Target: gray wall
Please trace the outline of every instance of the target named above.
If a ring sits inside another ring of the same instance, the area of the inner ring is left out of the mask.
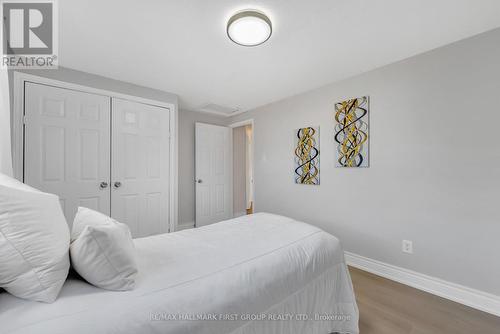
[[[179,123],[178,127],[179,139],[179,166],[178,170],[179,182],[179,221],[179,225],[187,225],[194,226],[195,218],[195,186],[194,182],[195,174],[195,123],[200,122],[218,125],[228,125],[230,119],[206,113],[183,110],[179,110]]]
[[[233,129],[233,211],[235,215],[239,215],[242,213],[246,213],[246,131],[244,126]]]
[[[495,30],[368,73],[278,102],[235,117],[231,122],[254,117],[255,145],[255,185],[257,210],[283,214],[318,226],[340,238],[346,250],[375,259],[492,293],[500,295],[500,267],[498,259],[500,252],[500,142],[498,138],[500,119],[498,97],[500,90],[500,30]],[[371,145],[370,167],[362,169],[334,169],[333,105],[344,98],[369,95],[371,99]],[[312,125],[321,125],[321,186],[294,185],[293,180],[293,129]],[[402,239],[413,240],[415,254],[409,255],[401,252]]]

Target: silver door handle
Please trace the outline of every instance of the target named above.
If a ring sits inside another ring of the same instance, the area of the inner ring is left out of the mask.
[[[197,183],[202,183],[202,180],[200,179],[194,181]]]
[[[100,186],[101,189],[104,189],[108,187],[108,183],[106,182],[101,182],[99,186]]]
[[[118,181],[114,183],[114,187],[117,188],[121,187],[122,183],[121,185],[121,182]]]

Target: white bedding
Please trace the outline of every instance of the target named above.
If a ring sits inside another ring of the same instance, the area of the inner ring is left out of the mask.
[[[135,290],[116,292],[99,289],[77,279],[68,279],[57,301],[53,305],[22,300],[5,293],[0,293],[0,333],[30,333],[98,334],[102,333],[223,334],[273,334],[358,333],[358,312],[349,275],[339,240],[317,228],[285,217],[261,213],[243,217],[200,228],[134,240],[138,256],[139,273]]]

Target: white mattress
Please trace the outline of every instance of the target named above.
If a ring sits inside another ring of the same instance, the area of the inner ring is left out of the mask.
[[[238,334],[255,334],[358,333],[358,312],[349,275],[339,240],[317,228],[285,217],[261,213],[230,220],[201,228],[137,239],[135,243],[138,255],[139,275],[136,287],[133,291],[115,292],[98,289],[78,279],[68,279],[57,301],[51,304],[46,304],[22,300],[5,293],[0,293],[0,333],[47,333],[56,334],[103,333]]]

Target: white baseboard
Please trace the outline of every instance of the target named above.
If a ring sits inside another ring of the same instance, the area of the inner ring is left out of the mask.
[[[349,252],[345,252],[345,256],[347,264],[382,277],[407,285],[412,287],[462,304],[500,317],[500,296],[495,295],[430,276],[375,260],[368,258]]]
[[[178,224],[176,231],[182,231],[180,230],[190,229],[195,227],[195,222],[186,222]]]

